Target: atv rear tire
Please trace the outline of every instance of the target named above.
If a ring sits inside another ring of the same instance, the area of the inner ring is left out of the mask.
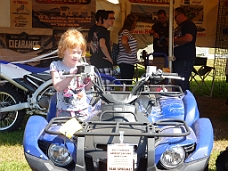
[[[216,162],[216,167],[217,171],[228,171],[228,149],[225,149],[227,150],[221,152],[219,156],[217,157]]]
[[[25,110],[21,110],[19,111],[1,112],[0,113],[0,131],[7,131],[7,132],[16,130],[20,127],[23,122],[25,114]],[[0,108],[10,106],[16,104],[20,103],[18,102],[23,102],[23,98],[22,96],[23,94],[16,90],[12,85],[6,84],[1,86],[0,87]]]

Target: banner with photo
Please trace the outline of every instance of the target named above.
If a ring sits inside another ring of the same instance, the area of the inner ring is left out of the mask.
[[[152,0],[148,1],[142,0],[129,0],[129,1],[131,4],[131,13],[137,16],[138,18],[137,24],[136,27],[133,32],[134,35],[137,40],[138,48],[144,48],[148,45],[152,44],[153,39],[151,35],[150,36],[150,31],[154,23],[156,23],[158,18],[157,13],[159,9],[165,10],[167,14],[167,19],[169,16],[169,0]]]
[[[167,19],[168,18],[169,10],[169,5],[165,4],[161,4],[158,6],[154,6],[153,3],[152,3],[145,5],[139,5],[139,3],[132,3],[131,6],[131,13],[137,16],[138,18],[136,27],[134,31],[133,30],[133,34],[149,34],[153,24],[157,21],[157,14],[158,10],[162,9],[166,11],[167,15]]]
[[[215,47],[216,33],[217,26],[218,10],[219,1],[217,0],[175,0],[175,8],[180,6],[184,8],[185,9],[190,20],[191,20],[196,24],[197,28],[197,35],[196,46],[203,47]]]
[[[197,36],[206,36],[206,26],[205,22],[206,20],[206,16],[204,15],[205,11],[205,7],[203,1],[204,0],[181,0],[180,3],[180,7],[184,8],[187,14],[188,18],[196,24],[197,28]]]
[[[80,27],[83,29],[89,29],[94,23],[94,17],[96,9],[96,1],[94,0],[73,1],[69,0],[61,1],[41,0],[33,0],[32,11],[33,15],[32,16],[33,20],[32,25],[33,28],[46,28],[63,27],[67,28],[68,27]]]

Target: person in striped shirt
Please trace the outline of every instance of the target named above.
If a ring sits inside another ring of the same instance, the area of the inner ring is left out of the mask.
[[[136,16],[132,14],[128,14],[125,19],[124,22],[123,26],[119,32],[118,42],[119,44],[119,50],[120,48],[119,54],[117,58],[117,63],[119,66],[120,67],[121,79],[127,79],[130,81],[123,81],[121,82],[129,85],[130,84],[131,86],[134,73],[134,65],[137,64],[138,60],[137,59],[137,41],[132,34],[132,31],[135,29],[137,21],[137,17]]]

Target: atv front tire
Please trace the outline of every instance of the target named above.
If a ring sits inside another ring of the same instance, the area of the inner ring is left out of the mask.
[[[25,114],[25,110],[21,110],[19,111],[1,112],[0,113],[0,131],[12,131],[16,130],[20,127],[23,122]],[[22,92],[16,90],[12,85],[6,84],[1,86],[0,87],[0,108],[7,107],[12,105],[17,104],[20,102],[23,102]]]
[[[228,171],[228,147],[226,150],[221,152],[219,156],[217,157],[216,162],[216,167],[217,171]]]

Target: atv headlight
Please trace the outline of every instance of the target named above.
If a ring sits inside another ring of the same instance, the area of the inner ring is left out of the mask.
[[[167,151],[163,153],[160,159],[160,163],[163,164],[161,165],[167,169],[175,168],[176,167],[180,164],[183,163],[183,162],[185,158],[185,152],[183,148],[181,147],[173,147],[167,150]]]
[[[65,147],[55,144],[51,144],[49,147],[48,152],[48,156],[53,163],[59,166],[66,166],[71,163],[72,159],[72,157],[71,157],[69,152]]]

